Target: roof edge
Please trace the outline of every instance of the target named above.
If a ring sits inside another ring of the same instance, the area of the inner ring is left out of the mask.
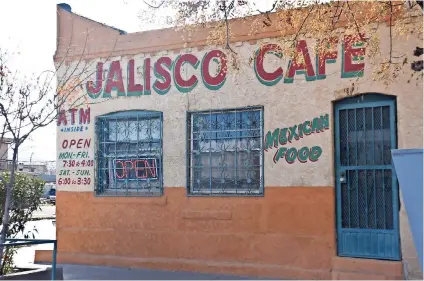
[[[134,55],[138,53],[149,53],[153,54],[162,51],[169,51],[178,52],[183,49],[190,48],[196,48],[201,49],[208,45],[208,33],[219,23],[215,22],[211,22],[204,26],[194,24],[189,26],[190,33],[183,28],[175,27],[169,27],[158,29],[141,31],[122,34],[118,42],[119,48],[112,50],[105,48],[100,48],[94,52],[87,55],[79,54],[68,56],[63,56],[63,53],[56,54],[54,61],[57,62],[62,60],[71,61],[81,55],[86,59],[103,58],[113,56],[117,56]],[[292,12],[294,10],[298,13],[305,12],[306,8],[299,8],[275,12],[265,15],[261,14],[253,15],[243,18],[235,18],[229,20],[233,30],[233,36],[229,39],[230,43],[241,42],[247,42],[250,44],[256,44],[258,40],[262,40],[270,38],[282,37],[295,34],[295,28],[282,30],[276,23],[270,26],[264,26],[260,32],[250,33],[244,27],[252,24],[257,20],[268,18],[274,22],[278,22],[280,13]],[[342,16],[334,27],[341,28],[346,26],[349,20]],[[384,22],[389,26],[389,19],[383,18],[375,22]],[[399,11],[393,16],[397,17],[403,13]],[[371,1],[362,5],[374,5]],[[357,19],[359,19],[366,14],[360,14]],[[85,19],[92,20],[79,15],[78,16]]]
[[[124,35],[128,34],[127,32],[121,29],[108,25],[98,21],[96,21],[90,18],[86,17],[83,16],[74,12],[72,12],[72,8],[69,4],[65,3],[61,3],[57,4],[57,7],[60,8],[65,11],[73,14],[80,17],[90,21],[94,22],[103,26],[114,30],[119,32],[120,35]]]

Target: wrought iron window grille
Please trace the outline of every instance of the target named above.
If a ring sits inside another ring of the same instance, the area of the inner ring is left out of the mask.
[[[163,144],[162,140],[163,132],[163,116],[161,112],[149,111],[127,111],[114,113],[96,117],[96,123],[97,151],[96,156],[97,162],[96,173],[96,195],[125,196],[159,196],[163,194]]]
[[[187,193],[193,196],[222,195],[259,196],[264,194],[263,143],[263,107],[250,107],[233,109],[187,112]]]

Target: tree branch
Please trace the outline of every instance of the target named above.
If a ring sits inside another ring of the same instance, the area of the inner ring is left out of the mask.
[[[224,11],[224,19],[226,27],[226,48],[233,52],[233,53],[237,53],[231,48],[230,44],[229,39],[229,28],[228,13],[233,7],[234,9],[234,1],[236,0],[232,0],[228,8],[227,9],[226,4],[225,0],[224,0],[220,3],[222,3],[220,7],[221,11]]]
[[[261,14],[267,14],[273,12],[277,5],[278,1],[279,0],[274,0],[274,1],[271,8],[269,10],[263,11],[262,11],[258,9],[255,10]]]
[[[360,31],[360,29],[358,23],[357,23],[355,15],[352,10],[350,6],[349,1],[346,1],[347,6],[351,14],[354,21],[355,26],[358,34],[360,38],[360,39],[364,41],[364,39]]]
[[[165,2],[165,0],[164,0],[159,4],[156,6],[150,3],[149,3],[145,0],[142,1],[151,8],[157,9],[161,7]]]
[[[344,2],[341,6],[340,4],[340,0],[338,0],[337,3],[337,4],[334,14],[332,18],[332,26],[331,30],[334,30],[335,25],[339,22],[341,15],[343,11],[343,8]],[[340,11],[337,15],[337,13],[339,9],[340,7]]]
[[[297,32],[296,33],[296,34],[293,40],[293,43],[296,47],[297,42],[296,42],[299,35],[305,24],[307,20],[311,14],[315,7],[316,6],[312,6],[309,10],[308,13],[302,22],[302,23]]]

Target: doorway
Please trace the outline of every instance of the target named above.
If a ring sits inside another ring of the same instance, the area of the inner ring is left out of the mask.
[[[367,94],[348,98],[336,102],[334,107],[335,141],[335,169],[337,210],[337,248],[339,256],[393,260],[400,260],[399,209],[399,197],[397,180],[391,157],[391,149],[397,148],[396,117],[396,101],[394,97],[377,94]]]

